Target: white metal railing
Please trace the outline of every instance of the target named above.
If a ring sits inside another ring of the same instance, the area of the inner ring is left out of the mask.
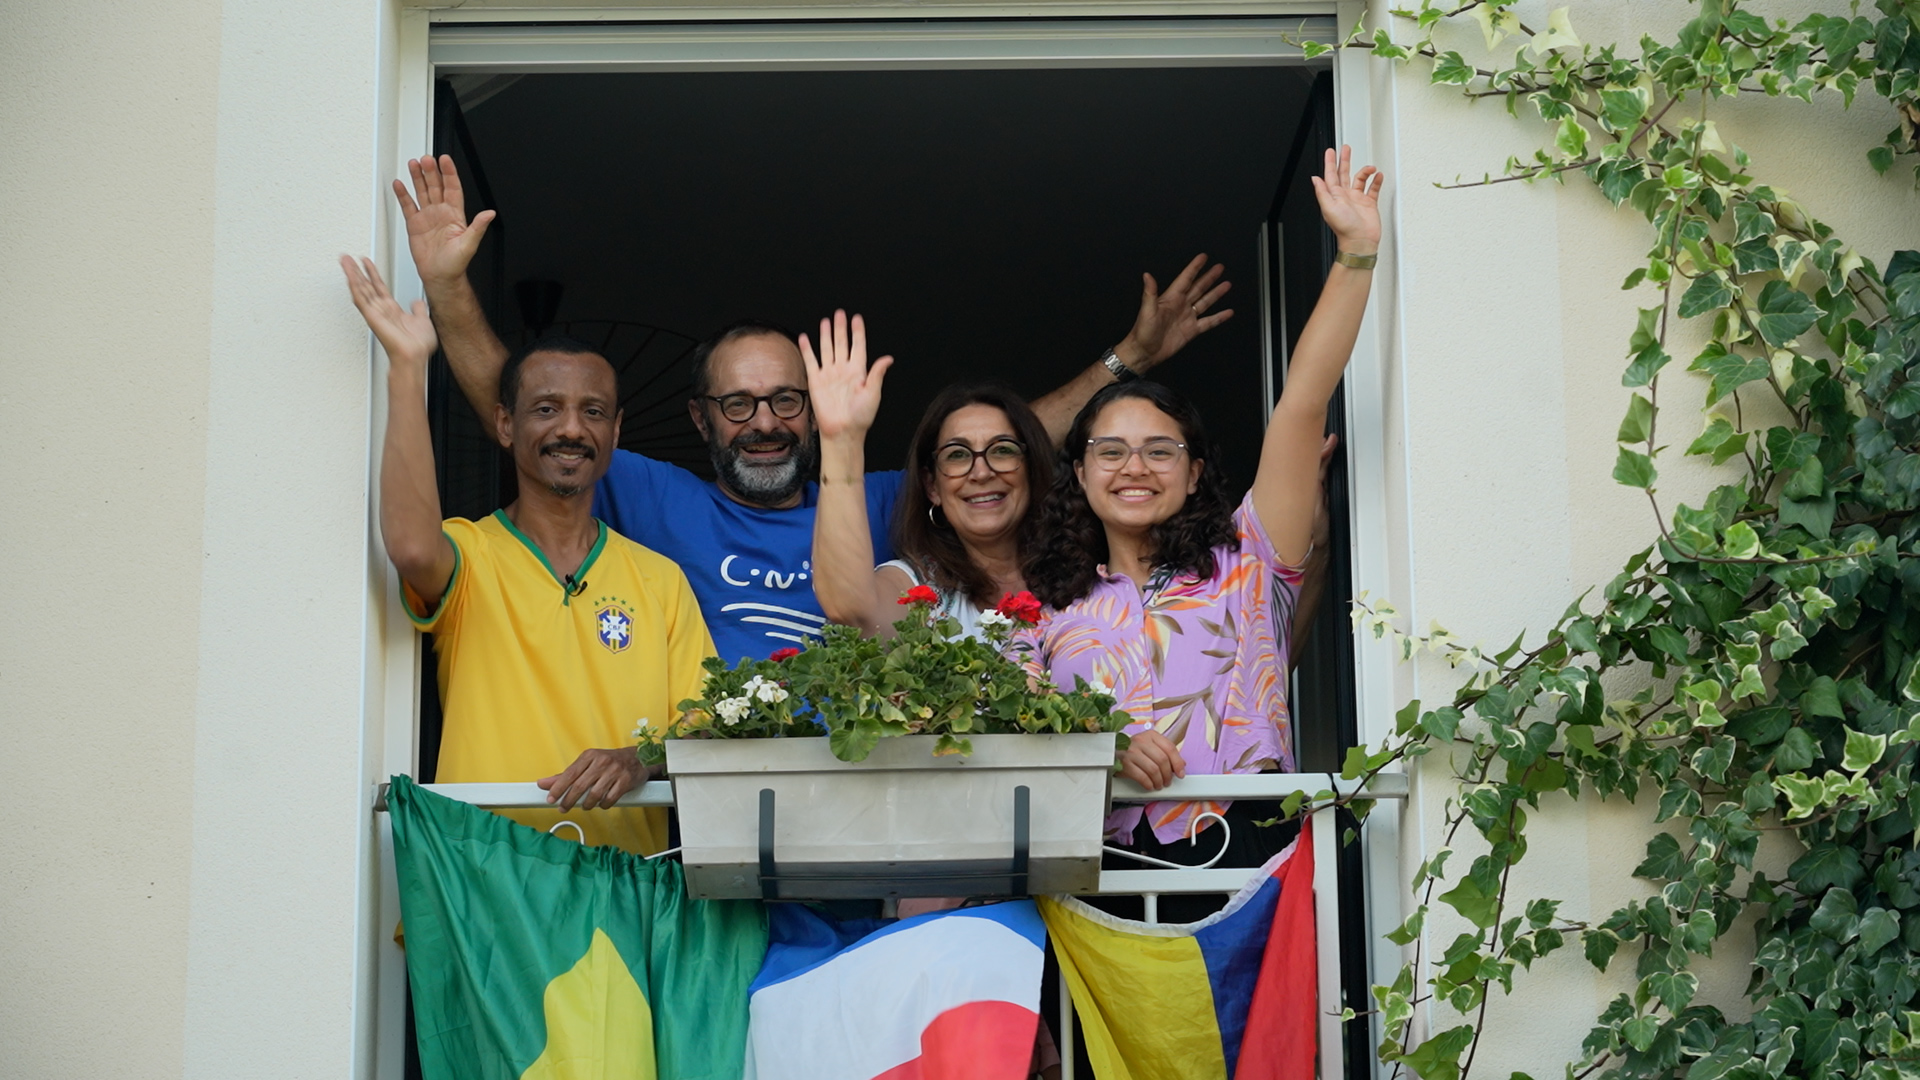
[[[1316,870],[1314,879],[1318,996],[1322,1006],[1318,1031],[1321,1080],[1344,1076],[1344,1038],[1341,1030],[1340,935],[1342,908],[1335,858],[1338,852],[1333,813],[1323,809],[1310,815]],[[1122,777],[1112,781],[1112,801],[1275,799],[1302,792],[1311,795],[1326,791],[1397,803],[1408,798],[1408,783],[1404,774],[1380,774],[1364,785],[1326,773],[1261,773],[1255,774],[1187,776],[1151,793]],[[1258,868],[1173,868],[1101,871],[1097,895],[1142,896],[1146,922],[1157,923],[1157,897],[1167,894],[1233,894],[1244,886]],[[543,789],[529,783],[421,784],[425,790],[486,809],[552,808]],[[1063,975],[1059,984],[1060,1020],[1058,1035],[1063,1080],[1074,1080],[1072,1004]],[[675,805],[671,780],[649,782],[621,797],[615,805],[623,807],[670,807]],[[386,810],[386,788],[383,783],[376,794],[374,810]]]

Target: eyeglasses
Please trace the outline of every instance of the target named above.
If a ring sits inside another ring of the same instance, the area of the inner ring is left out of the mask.
[[[1115,437],[1100,437],[1087,440],[1086,455],[1095,465],[1104,470],[1117,471],[1137,452],[1146,466],[1154,471],[1165,471],[1174,467],[1187,448],[1185,444],[1166,438],[1152,438],[1137,447]]]
[[[977,451],[962,443],[949,443],[937,449],[934,456],[935,467],[941,475],[951,478],[964,477],[973,471],[975,459],[984,458],[991,472],[1004,474],[1017,470],[1024,464],[1025,452],[1023,444],[1011,439],[999,439],[992,442],[985,448]]]
[[[717,403],[723,416],[732,423],[744,423],[750,421],[757,412],[761,403],[766,403],[773,416],[782,419],[793,419],[804,411],[808,402],[807,391],[787,389],[768,395],[754,395],[742,392],[718,396],[708,395],[705,399]]]

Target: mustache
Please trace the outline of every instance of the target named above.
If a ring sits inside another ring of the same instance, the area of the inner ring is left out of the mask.
[[[728,443],[731,449],[738,451],[753,447],[762,448],[770,446],[777,446],[791,448],[799,445],[801,439],[792,432],[784,429],[770,432],[743,432]]]
[[[573,452],[581,455],[588,460],[594,460],[597,456],[595,450],[589,445],[572,439],[560,439],[540,446],[539,453],[544,456],[562,452]]]

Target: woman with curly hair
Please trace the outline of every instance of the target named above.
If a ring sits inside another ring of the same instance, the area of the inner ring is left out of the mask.
[[[820,482],[812,564],[814,589],[828,620],[887,638],[910,590],[931,591],[937,614],[954,617],[965,634],[977,634],[983,613],[990,619],[1003,598],[1026,591],[1023,562],[1035,536],[1033,505],[1052,485],[1059,440],[1072,407],[1059,408],[1060,392],[1030,406],[1012,389],[994,382],[949,385],[929,404],[912,438],[890,535],[896,559],[875,567],[865,500],[858,482],[865,469],[864,440],[876,417],[891,356],[868,362],[864,319],[838,312],[820,323],[818,353],[805,333],[799,337],[820,444]],[[1083,378],[1108,378],[1110,370],[1155,366],[1233,314],[1225,309],[1209,312],[1231,286],[1220,280],[1224,268],[1199,255],[1163,290],[1146,274],[1135,325],[1109,354],[1112,364],[1095,364]],[[1040,414],[1058,417],[1051,433]]]
[[[1312,180],[1323,217],[1336,236],[1340,253],[1294,351],[1282,396],[1271,414],[1253,487],[1237,508],[1232,506],[1198,413],[1173,391],[1148,381],[1115,384],[1095,395],[1076,418],[1063,447],[1063,465],[1042,505],[1041,538],[1027,559],[1025,581],[1049,610],[1016,639],[1059,686],[1072,686],[1077,678],[1109,689],[1136,721],[1121,762],[1123,775],[1153,791],[1186,774],[1292,770],[1295,760],[1286,690],[1292,616],[1310,551],[1326,411],[1359,332],[1381,230],[1377,199],[1384,177],[1370,165],[1349,177],[1349,150],[1343,147]],[[1226,805],[1167,801],[1117,810],[1108,822],[1109,837],[1152,855],[1211,823],[1200,814],[1228,812]],[[1241,865],[1259,865],[1259,830],[1235,828],[1230,847]]]

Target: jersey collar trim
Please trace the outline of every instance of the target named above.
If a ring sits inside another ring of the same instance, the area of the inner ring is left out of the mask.
[[[564,604],[570,604],[571,595],[567,581],[557,573],[539,546],[517,528],[501,508],[493,514],[507,531],[534,555],[562,589]],[[605,547],[609,531],[605,522],[596,519],[597,533],[594,543],[573,576],[576,581],[583,580]]]

